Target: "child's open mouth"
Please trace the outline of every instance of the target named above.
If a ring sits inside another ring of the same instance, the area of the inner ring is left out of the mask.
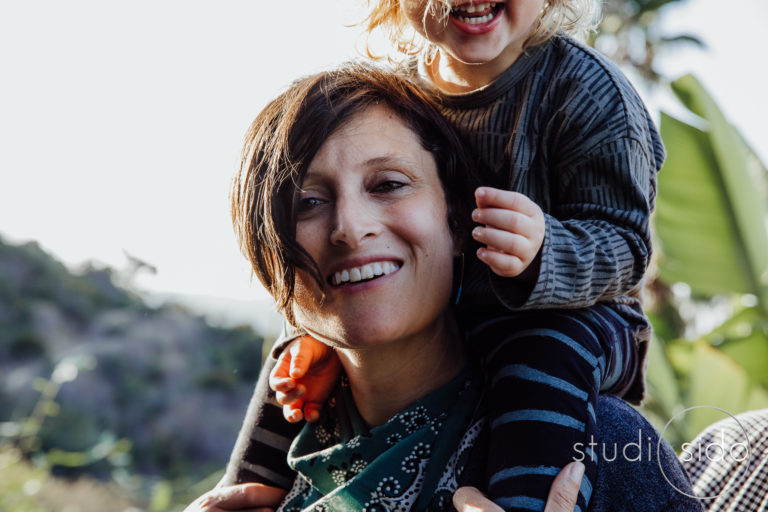
[[[482,25],[487,23],[494,19],[500,12],[504,6],[504,2],[475,2],[471,3],[465,3],[452,8],[450,14],[454,19],[468,25]]]

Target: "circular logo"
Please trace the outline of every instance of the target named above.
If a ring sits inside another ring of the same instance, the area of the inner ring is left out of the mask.
[[[704,408],[716,410],[723,413],[733,419],[739,428],[729,428],[727,436],[725,427],[719,422],[708,428],[705,435],[700,434],[693,443],[683,443],[680,459],[702,469],[714,464],[723,467],[741,467],[740,471],[748,466],[744,462],[749,460],[751,456],[747,431],[737,417],[725,410],[714,406],[700,405],[687,408],[675,414],[666,424],[662,430],[657,446],[657,453],[660,453],[664,433],[673,422],[691,410]],[[657,457],[659,468],[667,483],[678,492],[688,497],[704,500],[714,499],[726,492],[725,488],[718,494],[703,496],[688,493],[678,488],[667,476],[661,463],[661,457]],[[742,433],[744,441],[740,441]]]

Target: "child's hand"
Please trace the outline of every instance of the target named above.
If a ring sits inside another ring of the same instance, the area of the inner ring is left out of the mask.
[[[545,230],[544,214],[539,206],[523,194],[489,187],[479,187],[475,193],[476,201],[478,208],[473,211],[472,217],[475,222],[486,225],[475,227],[472,233],[474,239],[487,246],[477,251],[478,258],[489,266],[493,272],[502,277],[515,277],[521,274],[535,259],[543,242]]]
[[[280,355],[277,363],[270,376],[269,385],[276,393],[277,402],[282,405],[285,418],[290,422],[297,422],[304,418],[310,422],[316,421],[324,403],[333,389],[339,377],[341,367],[339,359],[333,349],[309,336],[305,335],[292,341]]]

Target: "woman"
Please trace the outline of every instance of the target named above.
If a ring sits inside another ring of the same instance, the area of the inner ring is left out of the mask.
[[[454,492],[463,485],[489,486],[480,468],[487,450],[482,378],[464,344],[450,307],[455,266],[461,275],[460,263],[471,205],[470,163],[451,127],[418,89],[396,76],[355,64],[301,80],[259,114],[247,136],[243,165],[233,187],[233,216],[238,238],[257,275],[289,320],[336,350],[346,375],[318,423],[305,426],[290,448],[289,463],[298,474],[280,510],[447,510]],[[665,510],[690,510],[671,493],[662,499]],[[362,281],[349,282],[337,276],[360,272]]]

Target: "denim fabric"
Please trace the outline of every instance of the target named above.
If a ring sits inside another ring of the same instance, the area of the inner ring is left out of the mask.
[[[598,399],[597,415],[600,438],[595,450],[599,460],[597,480],[588,511],[597,512],[623,512],[627,511],[648,512],[658,511],[671,512],[701,512],[704,508],[699,500],[687,497],[675,490],[671,484],[688,494],[693,494],[689,480],[670,445],[662,440],[658,456],[656,456],[659,434],[642,416],[623,400],[610,395],[601,395]],[[637,449],[637,444],[642,444],[642,452]],[[659,459],[664,470],[664,475],[659,466]]]

